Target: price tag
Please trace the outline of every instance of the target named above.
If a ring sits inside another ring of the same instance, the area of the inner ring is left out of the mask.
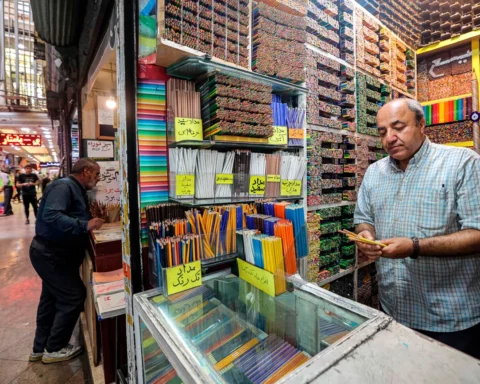
[[[265,180],[265,176],[250,176],[249,193],[251,195],[264,195],[265,191],[265,186],[266,182]]]
[[[299,196],[301,193],[302,180],[282,180],[281,183],[281,196]]]
[[[296,129],[293,128],[289,129],[289,138],[292,139],[299,139],[303,140],[305,136],[305,130],[303,129]]]
[[[195,192],[195,176],[192,174],[177,174],[176,177],[176,196],[193,196]]]
[[[175,120],[175,141],[191,140],[202,141],[203,139],[203,134],[202,119],[196,119],[176,117]]]
[[[267,182],[278,182],[278,184],[281,180],[281,176],[280,175],[270,174],[271,175],[267,175]]]
[[[221,185],[233,185],[233,179],[234,181],[233,174],[216,174],[216,184]]]
[[[272,137],[268,138],[268,144],[279,145],[287,145],[288,143],[288,137],[287,133],[288,131],[287,127],[279,126],[273,126],[273,130],[274,132]]]
[[[167,284],[167,291],[169,295],[170,295],[200,286],[202,284],[201,265],[201,261],[196,261],[191,263],[169,268],[166,270]]]
[[[240,259],[237,259],[238,265],[239,277],[245,281],[251,284],[262,291],[275,298],[275,292],[274,275],[271,273],[248,263]]]

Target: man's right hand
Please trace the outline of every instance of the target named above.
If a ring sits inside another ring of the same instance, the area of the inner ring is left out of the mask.
[[[89,220],[87,228],[88,231],[93,230],[97,230],[101,228],[104,223],[104,220],[99,218],[96,218]]]
[[[380,258],[382,254],[381,247],[376,245],[373,245],[357,242],[358,250],[368,257],[371,260],[376,260]],[[369,240],[375,240],[375,239],[371,232],[367,230],[365,230],[357,234],[359,236]]]

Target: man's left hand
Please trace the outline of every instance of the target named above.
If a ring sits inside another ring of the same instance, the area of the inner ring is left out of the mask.
[[[387,245],[387,247],[382,248],[382,257],[396,259],[406,258],[412,255],[414,250],[413,241],[408,238],[392,238],[390,239],[380,240],[379,242]]]

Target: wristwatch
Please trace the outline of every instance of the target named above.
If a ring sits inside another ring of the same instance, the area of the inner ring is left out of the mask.
[[[411,256],[409,257],[412,259],[417,259],[419,256],[420,252],[420,248],[419,239],[416,237],[412,237],[411,239],[413,242],[413,252]]]

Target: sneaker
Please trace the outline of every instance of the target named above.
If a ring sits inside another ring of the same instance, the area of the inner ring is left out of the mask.
[[[30,224],[30,223],[29,219],[26,219],[25,223],[26,225]]]
[[[80,346],[75,346],[68,344],[67,346],[56,352],[51,352],[51,353],[46,350],[45,351],[42,358],[42,362],[45,364],[50,364],[69,360],[79,355],[83,352],[83,348]]]
[[[45,353],[41,352],[38,353],[32,352],[29,357],[29,361],[32,362],[34,362],[42,360],[43,354]]]

